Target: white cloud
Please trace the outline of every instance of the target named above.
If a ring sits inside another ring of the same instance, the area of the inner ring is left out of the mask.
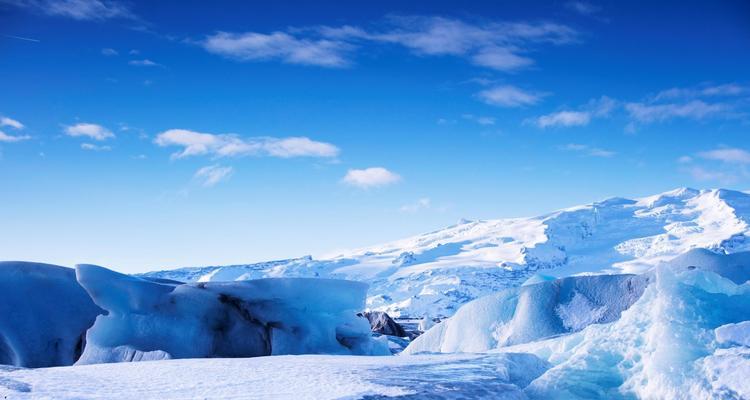
[[[491,117],[483,116],[476,116],[472,114],[464,114],[463,113],[462,118],[467,120],[472,121],[480,125],[484,125],[485,126],[490,125],[494,125],[495,123],[495,118]]]
[[[107,56],[116,56],[120,54],[115,50],[111,48],[103,48],[101,51],[102,55]]]
[[[476,95],[487,104],[504,107],[517,107],[536,104],[543,96],[542,94],[525,91],[517,87],[509,85],[502,86],[498,86],[481,91]]]
[[[173,159],[201,155],[212,155],[218,157],[230,156],[263,155],[282,158],[301,157],[336,157],[340,151],[335,145],[328,143],[315,141],[305,137],[295,137],[279,138],[269,137],[243,138],[233,134],[218,134],[204,133],[181,129],[172,129],[158,134],[154,142],[158,145],[164,147],[172,146],[183,147],[182,151],[172,154]]]
[[[10,0],[9,3],[20,7],[29,8],[47,15],[67,17],[77,20],[103,21],[109,19],[121,18],[124,19],[137,19],[137,17],[125,4],[112,0]]]
[[[12,135],[9,135],[1,131],[0,132],[0,142],[11,143],[27,140],[31,139],[31,136],[25,135],[16,136]]]
[[[693,158],[689,156],[682,156],[677,159],[678,164],[679,163],[684,164],[691,163],[693,160]]]
[[[195,173],[194,178],[197,181],[204,187],[211,187],[230,178],[234,171],[232,167],[223,167],[217,164],[201,168]]]
[[[350,64],[344,55],[350,46],[344,42],[325,39],[310,39],[298,38],[283,32],[275,32],[268,34],[250,32],[246,33],[239,33],[217,32],[200,42],[201,46],[209,52],[244,61],[254,61],[277,60],[292,64],[311,65],[326,67],[342,67]]]
[[[89,123],[78,123],[78,124],[67,126],[63,129],[66,135],[74,137],[88,137],[95,140],[101,141],[110,138],[114,138],[115,136],[111,131],[100,125]]]
[[[616,153],[612,151],[590,146],[582,144],[571,143],[566,145],[562,147],[563,150],[577,152],[590,156],[595,157],[608,158],[612,157],[616,155]]]
[[[133,60],[129,61],[129,65],[145,67],[163,67],[163,65],[148,59],[144,59],[140,60]]]
[[[734,148],[722,148],[698,153],[701,158],[729,163],[740,164],[750,164],[750,152],[742,149]]]
[[[84,150],[95,151],[110,151],[112,147],[104,145],[99,145],[88,143],[82,143],[80,147]]]
[[[644,123],[660,122],[676,118],[686,118],[700,120],[710,116],[717,115],[728,111],[728,107],[723,104],[713,103],[707,103],[701,100],[693,100],[689,102],[680,104],[675,103],[659,104],[633,103],[628,103],[624,106],[633,119],[639,122]]]
[[[0,117],[0,127],[5,126],[10,127],[16,129],[24,129],[25,127],[22,123],[18,121],[8,117]]]
[[[251,32],[240,33],[218,32],[197,43],[209,52],[244,61],[280,60],[287,63],[311,65],[326,67],[341,67],[351,64],[349,57],[353,50],[364,43],[377,44],[394,44],[405,47],[420,56],[452,56],[461,57],[476,65],[503,71],[516,70],[533,64],[533,60],[526,55],[529,46],[539,43],[561,44],[574,42],[577,38],[577,32],[567,26],[550,22],[538,23],[512,22],[471,23],[456,19],[426,16],[392,16],[370,30],[355,26],[325,26],[294,28],[269,33]]]
[[[370,167],[372,168],[360,169],[350,169],[344,177],[342,181],[347,184],[362,188],[369,188],[383,186],[399,182],[402,178],[397,174],[392,172],[382,167]]]
[[[420,198],[415,202],[410,204],[406,204],[400,207],[401,212],[409,213],[413,213],[417,212],[421,210],[426,210],[432,208],[431,199],[429,198]]]

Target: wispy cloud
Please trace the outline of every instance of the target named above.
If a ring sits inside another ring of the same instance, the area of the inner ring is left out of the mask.
[[[212,53],[243,61],[258,61],[279,60],[286,63],[327,67],[342,67],[349,64],[345,53],[351,48],[346,42],[324,39],[318,39],[298,38],[290,34],[282,32],[275,32],[268,34],[251,32],[245,33],[239,33],[217,32],[200,42],[203,48]]]
[[[406,47],[419,56],[452,56],[464,58],[475,65],[502,71],[513,71],[533,64],[533,60],[528,56],[531,47],[538,44],[553,44],[558,45],[577,41],[578,33],[568,26],[547,22],[542,23],[508,22],[472,23],[456,19],[428,16],[391,16],[371,29],[354,26],[320,26],[295,28],[267,33],[257,32],[236,33],[221,31],[209,35],[196,43],[210,52],[242,61],[265,61],[276,60],[287,63],[328,67],[344,67],[352,64],[351,55],[357,48],[366,43],[375,44],[393,44]]]
[[[4,132],[0,130],[0,142],[11,143],[23,141],[31,139],[31,136],[27,135],[11,135]],[[0,117],[0,127],[8,127],[15,130],[22,130],[26,127],[20,122],[14,119],[7,117]]]
[[[694,179],[698,181],[714,181],[723,184],[732,184],[742,179],[746,179],[750,177],[750,170],[747,169],[750,164],[750,152],[744,149],[731,147],[720,147],[715,149],[698,152],[695,157],[689,156],[682,156],[676,161],[681,165],[680,170],[685,173],[689,174]]]
[[[495,118],[491,117],[483,116],[478,116],[471,114],[463,114],[461,117],[466,120],[474,122],[480,125],[486,126],[495,124]]]
[[[25,127],[22,123],[14,119],[7,117],[0,117],[0,127],[10,127],[16,129],[24,129]]]
[[[350,169],[346,174],[342,180],[343,183],[353,186],[366,189],[371,188],[384,186],[396,183],[402,180],[401,176],[382,167],[371,167],[364,169]]]
[[[87,137],[95,140],[100,141],[116,137],[110,130],[100,125],[91,123],[80,123],[64,127],[64,133],[69,136],[74,137]]]
[[[726,163],[743,164],[750,164],[750,152],[737,148],[721,148],[713,150],[698,153],[699,157],[710,160],[721,161]]]
[[[477,93],[477,97],[487,104],[503,107],[518,107],[537,104],[545,94],[527,91],[511,85],[504,85],[490,88]]]
[[[593,147],[588,145],[571,143],[561,147],[562,150],[576,152],[586,155],[594,157],[609,158],[615,156],[616,152],[599,148],[597,147]]]
[[[566,127],[587,125],[590,120],[590,115],[588,112],[576,111],[562,111],[541,116],[537,120],[537,124],[540,128],[544,128],[556,126],[562,126]]]
[[[738,176],[736,174],[730,173],[724,171],[708,169],[700,166],[694,166],[683,170],[686,172],[694,179],[698,181],[712,181],[719,182],[723,184],[730,184],[734,183],[738,180]]]
[[[154,142],[158,145],[164,147],[172,146],[183,147],[181,151],[172,154],[172,158],[181,158],[190,156],[207,155],[218,157],[244,156],[251,155],[263,155],[282,158],[301,157],[324,157],[329,158],[336,157],[340,152],[339,148],[329,143],[315,141],[305,137],[292,137],[282,138],[266,137],[244,138],[234,134],[218,134],[204,133],[181,129],[172,129],[158,134]]]
[[[562,127],[583,126],[588,125],[593,118],[608,116],[616,106],[617,102],[605,95],[600,98],[591,100],[585,105],[576,110],[565,110],[552,113],[535,118],[526,122],[532,122],[541,128],[556,127]]]
[[[426,197],[418,199],[415,203],[406,204],[400,207],[399,211],[406,213],[415,213],[422,210],[427,210],[432,208],[431,199]]]
[[[109,151],[112,149],[111,146],[102,145],[98,145],[90,143],[82,143],[81,145],[81,149],[89,151]]]
[[[126,19],[135,20],[137,17],[126,4],[112,0],[4,0],[13,5],[14,5],[52,16],[57,16],[71,18],[77,20],[100,21],[111,19]]]
[[[0,131],[0,142],[11,143],[23,141],[31,139],[31,136],[27,135],[9,135],[2,131]]]
[[[101,54],[105,56],[116,56],[120,54],[115,50],[111,48],[104,48],[101,50]]]
[[[675,103],[661,104],[627,103],[625,107],[632,119],[640,123],[646,123],[661,122],[676,118],[685,118],[699,120],[712,116],[718,115],[729,110],[725,104],[712,103],[707,103],[701,100],[692,100],[692,101],[680,104]]]
[[[750,87],[735,83],[719,84],[718,85],[704,84],[686,88],[671,88],[646,97],[643,101],[626,103],[625,107],[632,121],[628,129],[635,130],[637,124],[646,124],[664,122],[675,119],[688,119],[699,121],[714,118],[730,119],[735,118],[741,118],[747,114],[741,111],[747,99],[742,96],[750,93]]]
[[[13,39],[25,41],[29,42],[38,43],[40,42],[40,40],[32,38],[25,37],[12,35],[2,35],[5,37]]]
[[[601,7],[584,1],[570,1],[565,4],[566,8],[567,8],[576,12],[583,15],[590,16],[595,14],[601,11]]]
[[[734,83],[711,85],[700,85],[695,87],[683,88],[672,88],[658,92],[656,95],[651,96],[650,100],[653,101],[690,98],[705,97],[728,97],[742,95],[750,92],[750,87],[745,86]]]
[[[143,67],[165,67],[161,64],[160,64],[148,59],[143,59],[141,60],[132,60],[128,62],[129,65]]]
[[[202,187],[212,187],[219,183],[230,179],[234,171],[232,167],[224,167],[217,164],[215,165],[207,166],[199,169],[194,175],[194,179],[199,182]]]

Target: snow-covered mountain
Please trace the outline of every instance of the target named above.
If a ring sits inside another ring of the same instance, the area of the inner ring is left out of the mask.
[[[584,273],[613,272],[641,272],[694,248],[705,248],[718,253],[730,253],[749,250],[750,194],[724,189],[704,190],[682,188],[652,196],[636,199],[614,198],[557,211],[537,217],[462,222],[441,230],[376,246],[353,250],[329,259],[317,260],[310,257],[245,265],[188,268],[147,273],[146,276],[187,281],[221,281],[254,279],[264,277],[326,277],[364,281],[370,284],[368,308],[403,317],[442,317],[452,315],[462,304],[481,296],[520,284],[536,274],[560,277]]]

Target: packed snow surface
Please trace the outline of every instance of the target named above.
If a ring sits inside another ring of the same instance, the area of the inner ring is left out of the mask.
[[[334,257],[317,260],[309,257],[248,265],[193,268],[150,273],[146,276],[194,282],[241,280],[269,277],[324,277],[364,281],[370,284],[367,308],[386,312],[395,317],[444,317],[452,315],[461,305],[481,296],[519,285],[537,273],[547,276],[562,277],[580,273],[639,273],[694,248],[705,248],[716,253],[733,253],[750,249],[750,241],[747,237],[750,218],[750,194],[722,189],[698,190],[683,188],[653,196],[636,199],[614,198],[581,206],[569,208],[536,217],[462,222],[441,230],[385,244],[345,252]]]
[[[86,364],[185,358],[218,357],[250,357],[281,354],[344,354],[369,355],[390,354],[386,341],[373,339],[368,321],[356,315],[364,306],[367,285],[359,282],[322,279],[284,278],[231,282],[186,284],[157,282],[121,274],[98,266],[80,265],[75,268],[78,280],[98,306],[107,311],[107,315],[99,315],[86,337],[86,345],[78,364]]]
[[[28,367],[46,367],[72,364],[80,355],[83,349],[85,332],[94,322],[97,315],[104,312],[92,302],[87,293],[77,284],[74,270],[54,265],[24,262],[0,262],[0,364]]]

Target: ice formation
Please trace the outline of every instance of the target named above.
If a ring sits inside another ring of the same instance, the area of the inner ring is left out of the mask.
[[[199,283],[193,284],[161,283],[121,274],[94,265],[80,265],[76,267],[77,279],[97,304],[109,313],[98,317],[86,336],[86,346],[78,364],[84,364],[181,358],[232,357],[247,357],[269,355],[315,353],[342,354],[389,354],[386,342],[372,339],[368,321],[355,315],[363,308],[367,285],[363,283],[322,279],[284,278],[221,283]]]
[[[585,272],[640,273],[694,248],[705,248],[717,253],[733,253],[750,250],[750,241],[747,236],[750,219],[750,194],[728,190],[698,190],[683,188],[653,196],[636,199],[615,198],[561,210],[535,217],[462,222],[447,228],[386,244],[348,251],[319,259],[305,258],[238,266],[190,268],[180,270],[155,272],[149,275],[186,281],[212,281],[254,279],[268,277],[319,277],[357,280],[370,283],[367,309],[387,312],[391,317],[442,318],[453,315],[460,306],[472,300],[522,283],[539,272],[531,283],[553,277],[559,278]]]
[[[566,278],[571,286],[579,287],[582,281],[589,290],[577,290],[573,296],[560,296],[561,302],[556,305],[544,287],[550,285],[563,287],[562,280],[534,284],[477,300],[464,306],[456,315],[436,326],[413,342],[403,353],[408,354],[424,351],[531,353],[550,363],[552,367],[525,388],[524,392],[530,399],[621,399],[638,398],[661,399],[733,399],[750,398],[750,288],[750,282],[745,279],[750,269],[749,254],[718,255],[695,249],[640,276],[606,276]],[[606,315],[602,308],[606,304],[622,311],[618,319],[614,313],[608,323],[589,323],[588,317]],[[550,327],[565,326],[567,317],[569,327],[587,325],[580,330],[556,335]],[[592,299],[592,294],[601,292],[601,288],[608,292],[602,302]],[[523,293],[530,295],[529,306],[521,307]],[[556,321],[551,309],[555,309],[561,321]],[[516,325],[515,320],[530,322]]]
[[[649,280],[648,275],[598,275],[572,277],[526,285],[509,289],[476,300],[465,305],[452,317],[438,324],[414,340],[405,350],[405,354],[424,352],[485,352],[496,348],[533,341],[552,336],[578,331],[591,324],[612,322],[641,296]]]
[[[94,322],[97,315],[103,312],[91,300],[85,291],[77,284],[74,270],[54,265],[25,262],[0,262],[0,364],[28,367],[44,367],[70,365],[77,360],[83,350],[85,332]]]

